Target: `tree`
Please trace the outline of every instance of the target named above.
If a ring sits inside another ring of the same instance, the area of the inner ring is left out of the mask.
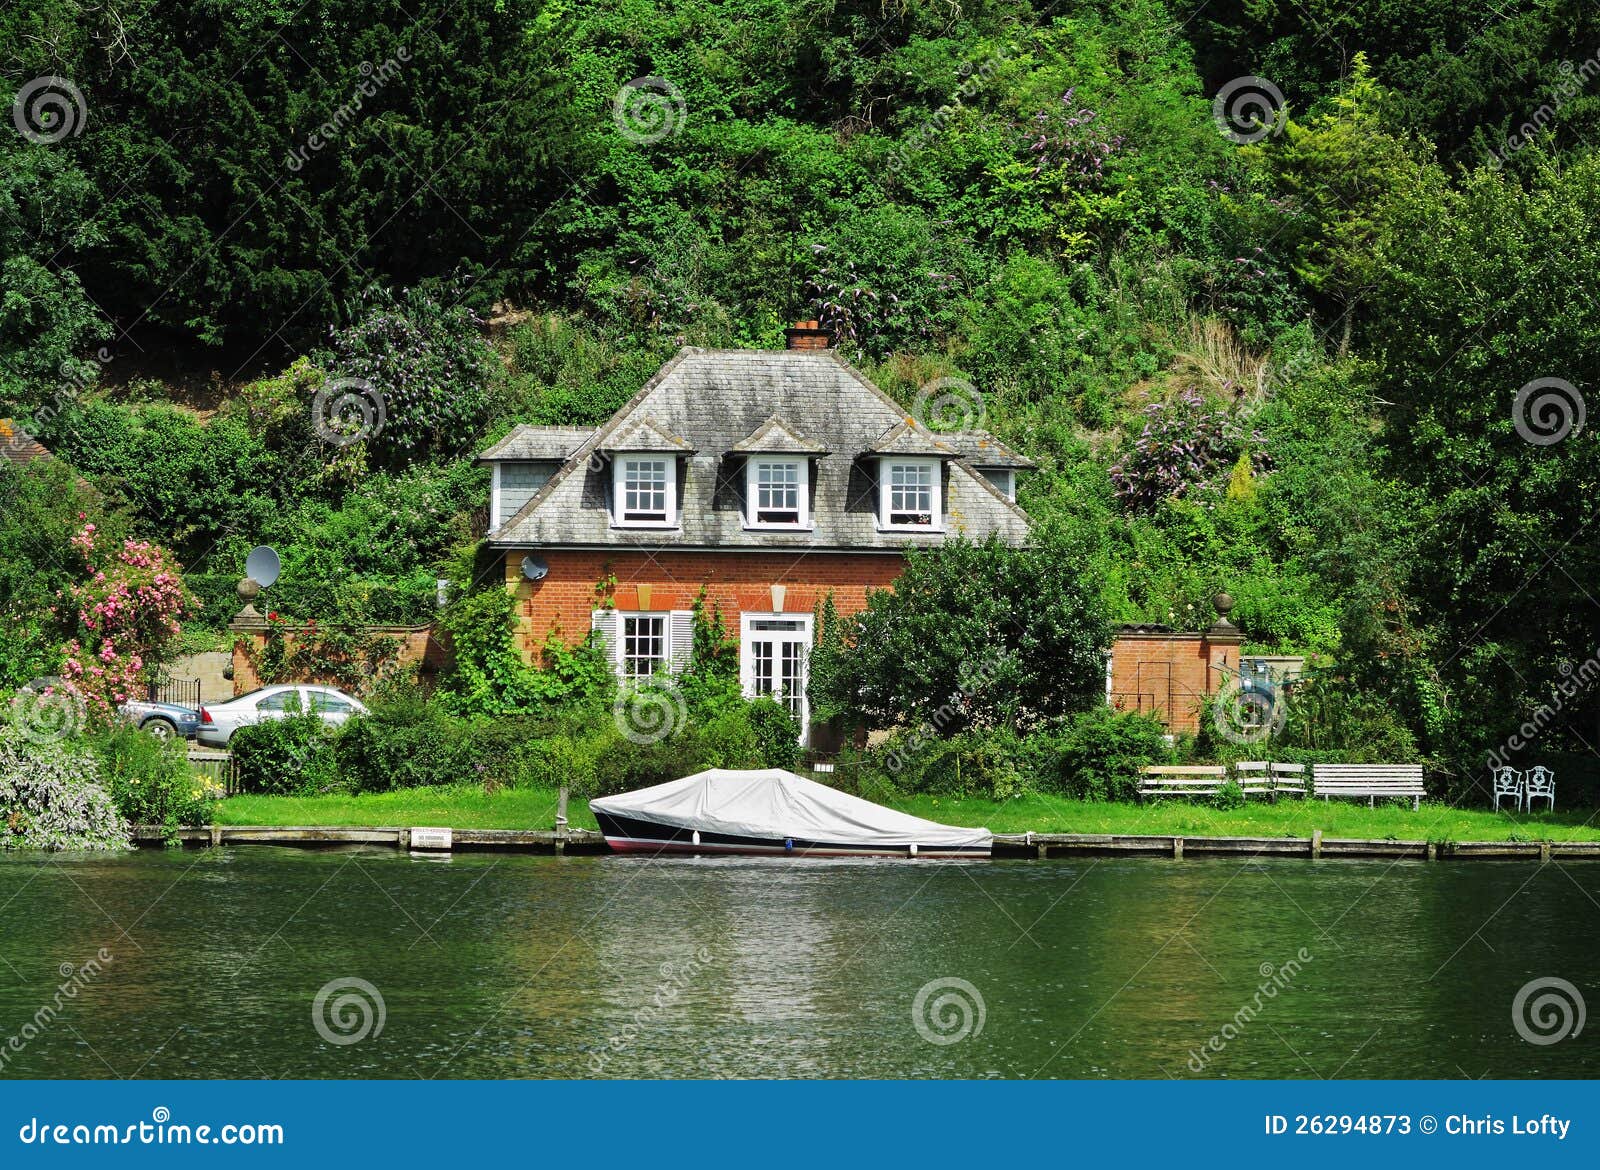
[[[1348,82],[1325,109],[1302,123],[1289,119],[1281,138],[1269,138],[1246,150],[1267,173],[1278,197],[1255,203],[1248,213],[1277,220],[1273,234],[1289,250],[1296,273],[1324,302],[1327,315],[1341,331],[1340,355],[1348,349],[1357,305],[1378,279],[1381,249],[1398,196],[1442,184],[1442,173],[1424,157],[1416,144],[1390,130],[1384,116],[1386,93],[1373,76],[1363,53],[1356,54]]]
[[[9,133],[0,136],[0,416],[17,415],[38,430],[41,407],[57,413],[63,404],[51,399],[70,398],[93,381],[99,367],[83,358],[83,350],[108,335],[109,325],[84,293],[78,273],[59,257],[77,254],[101,240],[92,212],[93,184],[80,169],[67,160]]]
[[[316,335],[351,294],[374,278],[407,285],[458,271],[478,279],[473,292],[488,297],[523,279],[521,268],[504,263],[569,181],[570,74],[557,59],[566,44],[554,10],[538,0],[462,0],[436,21],[405,0],[139,0],[90,6],[46,0],[0,12],[0,64],[7,97],[30,79],[57,77],[72,84],[50,91],[72,130],[58,138],[42,134],[14,149],[71,160],[92,187],[80,225],[91,225],[98,239],[79,241],[51,266],[75,268],[88,295],[124,328],[163,329],[207,343],[301,341]]]
[[[1595,599],[1600,557],[1593,535],[1600,510],[1600,442],[1593,419],[1600,366],[1592,340],[1600,328],[1596,280],[1600,257],[1600,160],[1590,157],[1559,165],[1547,160],[1535,168],[1527,185],[1484,167],[1467,178],[1459,190],[1415,192],[1403,205],[1367,332],[1379,362],[1374,389],[1383,403],[1387,471],[1414,490],[1415,565],[1411,588],[1430,655],[1439,665],[1448,711],[1435,727],[1433,747],[1463,755],[1486,748],[1544,703],[1600,646],[1600,606]],[[1569,718],[1595,711],[1592,692],[1579,703],[1560,701]],[[1574,747],[1592,741],[1592,721],[1571,738]]]
[[[818,711],[843,713],[877,727],[929,724],[942,736],[974,727],[1019,726],[1088,707],[1104,694],[1105,651],[1112,635],[1095,585],[1086,578],[1074,550],[1054,540],[1037,548],[1013,549],[992,537],[980,544],[959,537],[940,547],[912,553],[895,588],[871,594],[866,610],[849,623],[842,645],[825,636],[816,647],[811,698]]]

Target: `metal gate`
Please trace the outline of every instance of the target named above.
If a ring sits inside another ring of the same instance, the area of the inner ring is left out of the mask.
[[[149,685],[148,701],[172,704],[198,711],[201,705],[201,679],[169,679]]]

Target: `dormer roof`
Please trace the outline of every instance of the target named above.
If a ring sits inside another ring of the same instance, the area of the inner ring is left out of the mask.
[[[773,415],[729,450],[736,454],[788,454],[808,456],[821,456],[830,453],[823,445],[803,436],[778,415]]]
[[[953,459],[960,457],[956,449],[907,416],[887,430],[868,450],[869,454],[880,456],[914,456]]]
[[[654,453],[687,454],[694,450],[687,441],[667,430],[651,416],[630,420],[626,425],[611,432],[599,445],[599,449],[606,452],[625,453]]]
[[[548,461],[565,462],[595,434],[595,427],[539,426],[523,424],[517,426],[503,438],[479,455],[476,460],[481,463],[512,461]]]
[[[987,431],[973,430],[969,431],[939,433],[940,440],[954,447],[961,457],[980,469],[1032,469],[1037,466],[1034,461],[1013,451]]]

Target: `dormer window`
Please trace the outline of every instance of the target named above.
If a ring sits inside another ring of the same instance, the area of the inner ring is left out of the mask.
[[[562,465],[557,461],[497,460],[492,465],[489,531],[494,531],[511,518],[547,483]]]
[[[880,461],[880,524],[885,529],[915,531],[939,531],[942,525],[941,476],[940,460],[933,458],[886,458]]]
[[[619,455],[615,462],[614,524],[618,526],[673,527],[676,523],[676,457],[668,455],[651,454],[647,455]]]
[[[1009,468],[980,467],[979,472],[987,481],[1009,501],[1014,503],[1016,499],[1016,474],[1014,470]]]
[[[747,460],[746,474],[747,525],[758,528],[803,528],[809,526],[809,473],[806,461],[800,458],[768,456],[752,456]]]

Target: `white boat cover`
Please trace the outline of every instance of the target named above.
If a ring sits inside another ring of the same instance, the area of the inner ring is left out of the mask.
[[[740,836],[799,840],[840,845],[988,848],[993,844],[990,830],[946,826],[875,804],[781,769],[749,770],[712,769],[656,786],[590,801],[591,809],[614,816],[637,819],[668,826]]]

